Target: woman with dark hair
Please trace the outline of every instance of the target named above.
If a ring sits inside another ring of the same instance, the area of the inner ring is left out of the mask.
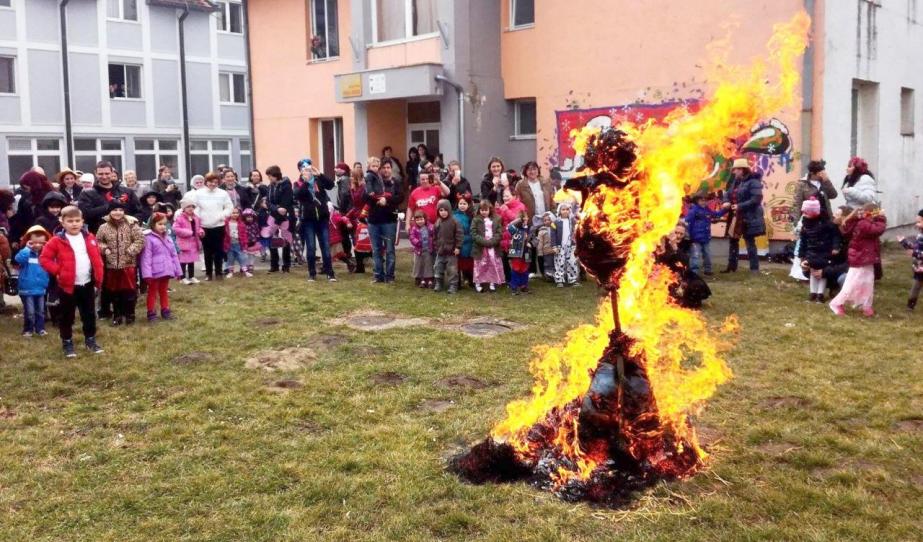
[[[490,201],[492,206],[496,207],[498,199],[502,202],[500,195],[503,191],[511,187],[508,177],[504,174],[505,166],[502,160],[497,157],[491,157],[487,166],[487,171],[482,178],[480,190],[480,197],[481,201]]]
[[[432,162],[434,158],[428,151],[428,147],[425,144],[421,143],[416,146],[420,162]]]
[[[514,186],[513,191],[526,206],[531,223],[530,227],[541,225],[544,212],[553,210],[553,191],[550,180],[540,178],[540,168],[536,161],[529,161],[522,168],[523,179]]]
[[[857,209],[868,203],[878,203],[878,196],[875,178],[869,170],[868,163],[863,159],[859,157],[852,157],[849,162],[846,171],[847,173],[842,186],[842,192],[848,206]]]
[[[32,169],[23,174],[19,180],[19,187],[16,192],[20,197],[18,203],[15,207],[15,213],[10,222],[10,228],[9,232],[14,244],[20,239],[27,229],[33,225],[36,217],[41,211],[41,204],[46,194],[55,190],[53,186],[44,173]]]
[[[68,168],[65,168],[56,175],[56,180],[58,184],[58,190],[64,197],[67,204],[69,204],[76,201],[82,189],[78,181],[78,176],[75,171]]]
[[[408,151],[408,158],[405,169],[406,173],[406,179],[409,192],[418,186],[420,162],[421,162],[418,149],[412,146]]]

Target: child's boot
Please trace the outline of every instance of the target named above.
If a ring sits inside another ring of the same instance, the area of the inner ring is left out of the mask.
[[[350,257],[347,257],[345,261],[348,269],[349,274],[350,273],[355,273],[357,268],[357,267],[356,263],[354,259]]]
[[[73,341],[72,339],[66,339],[62,341],[63,352],[66,358],[75,358],[76,354]]]
[[[161,312],[161,319],[164,320],[174,320],[175,318],[172,314],[171,310],[169,309],[163,309]]]
[[[156,311],[150,310],[148,311],[147,312],[147,318],[148,322],[153,322],[157,320],[157,315]]]
[[[438,292],[442,291],[442,280],[440,279],[435,279],[433,287],[433,291]]]
[[[458,290],[457,282],[451,282],[448,287],[447,292],[449,294],[457,294]]]
[[[909,298],[907,302],[907,309],[911,311],[913,311],[915,308],[917,304],[917,298]]]
[[[85,345],[87,349],[94,354],[100,354],[104,352],[103,348],[96,342],[95,337],[87,337],[85,340]]]

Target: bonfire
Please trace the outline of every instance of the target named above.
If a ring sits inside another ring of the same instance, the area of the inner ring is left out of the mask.
[[[509,403],[506,418],[493,428],[488,439],[452,461],[451,469],[473,483],[527,480],[564,498],[617,505],[638,490],[661,480],[685,479],[704,467],[708,456],[698,442],[692,420],[731,372],[723,357],[738,323],[733,316],[714,328],[698,312],[681,307],[670,295],[679,278],[674,271],[656,261],[665,237],[672,232],[680,216],[684,196],[697,189],[710,172],[716,156],[732,157],[737,151],[732,142],[754,124],[796,103],[800,59],[807,44],[810,19],[802,12],[786,23],[777,25],[768,46],[768,62],[757,62],[748,68],[731,68],[722,57],[713,58],[715,89],[709,100],[694,113],[680,107],[660,122],[624,123],[604,131],[588,128],[572,133],[575,152],[586,159],[582,176],[567,181],[563,195],[579,201],[582,211],[576,233],[577,253],[582,265],[609,294],[600,304],[594,324],[572,329],[563,345],[539,347],[530,368],[535,380],[530,398]]]

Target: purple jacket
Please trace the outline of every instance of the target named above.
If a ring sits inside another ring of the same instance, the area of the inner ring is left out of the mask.
[[[411,227],[408,236],[410,242],[413,250],[413,254],[419,256],[425,251],[431,254],[435,253],[435,245],[434,241],[435,233],[435,229],[433,225],[428,223],[423,227],[429,232],[428,245],[424,247],[420,228],[414,223]]]
[[[143,279],[169,277],[179,277],[183,275],[174,244],[168,236],[160,236],[150,230],[145,233],[144,248],[140,256],[141,275]]]

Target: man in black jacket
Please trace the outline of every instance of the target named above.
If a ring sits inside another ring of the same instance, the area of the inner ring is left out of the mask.
[[[334,181],[321,173],[312,163],[310,159],[303,159],[298,164],[302,182],[295,195],[301,209],[299,234],[305,246],[308,269],[308,282],[316,281],[316,244],[319,243],[323,267],[323,271],[330,282],[336,282],[329,247],[329,226],[330,214],[328,206],[329,199],[327,191],[333,189],[335,185]]]
[[[402,199],[400,186],[393,176],[390,162],[381,163],[376,157],[369,162],[365,188],[365,199],[368,209],[368,229],[372,247],[374,266],[374,283],[393,282],[395,277],[395,243],[397,232],[398,206]]]
[[[82,191],[78,197],[77,204],[83,214],[84,219],[90,231],[95,234],[109,210],[109,204],[114,199],[121,201],[125,206],[126,213],[137,218],[140,213],[141,207],[134,191],[121,186],[117,180],[112,164],[107,161],[99,161],[95,169],[95,182],[92,189]]]

